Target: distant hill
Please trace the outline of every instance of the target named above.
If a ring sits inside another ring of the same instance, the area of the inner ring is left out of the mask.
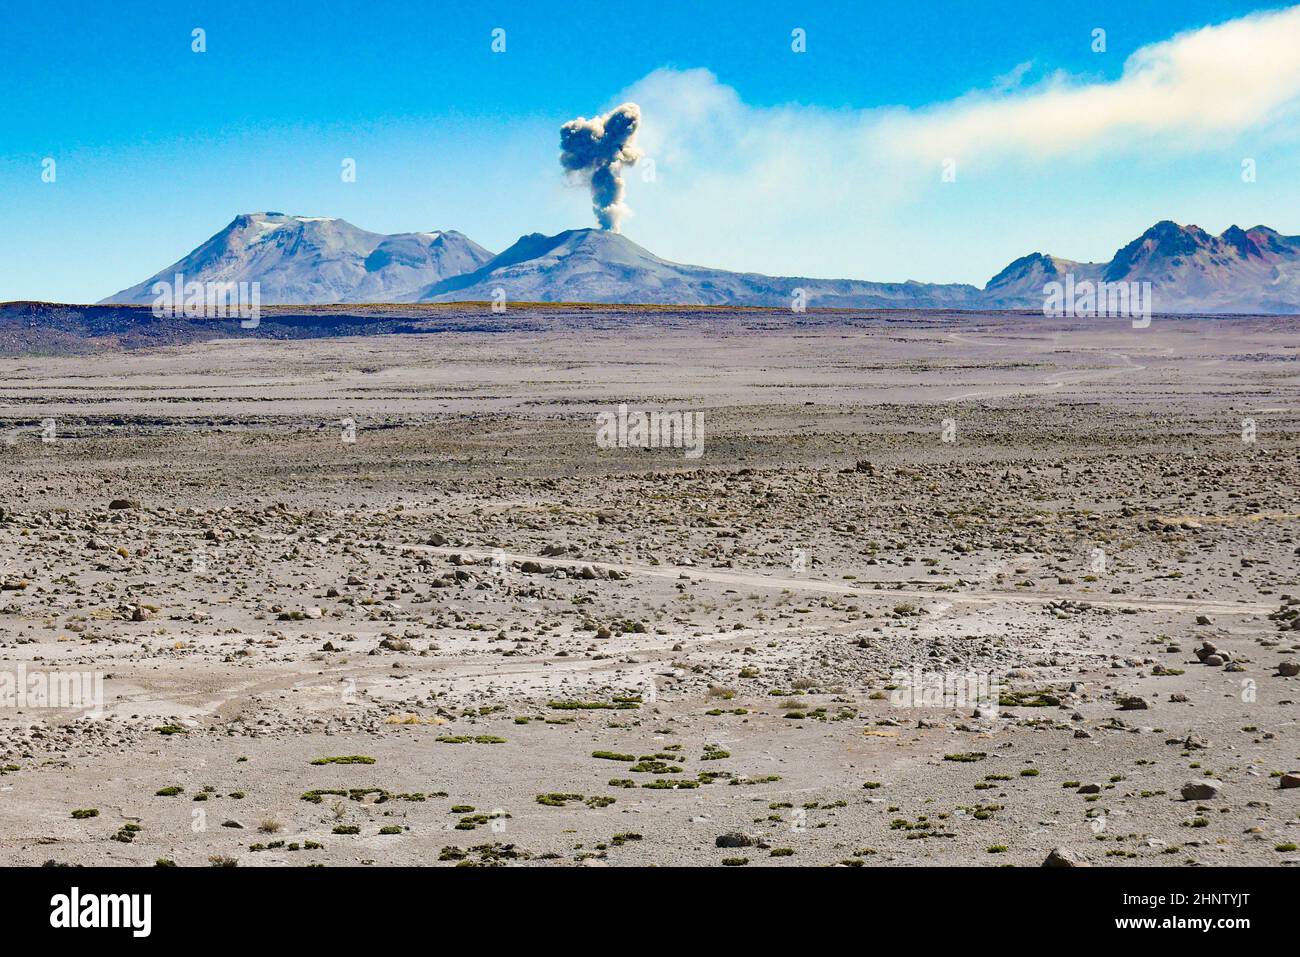
[[[987,283],[985,293],[997,298],[1041,305],[1043,285],[1052,281],[1063,281],[1066,274],[1073,274],[1075,281],[1150,282],[1155,313],[1237,313],[1292,314],[1300,312],[1300,237],[1287,237],[1268,227],[1257,226],[1247,231],[1233,225],[1217,237],[1194,225],[1184,226],[1162,220],[1118,251],[1108,263],[1079,263],[1037,253],[1018,259]]]
[[[503,289],[508,300],[707,305],[790,306],[796,290],[803,289],[809,306],[855,308],[982,308],[982,294],[975,286],[960,284],[889,283],[770,276],[679,264],[659,258],[621,234],[593,229],[577,229],[551,236],[529,234],[473,272],[442,280],[421,291],[421,301],[491,300],[495,288]]]
[[[1045,284],[1073,276],[1075,282],[1150,282],[1155,313],[1245,313],[1294,314],[1300,311],[1300,237],[1282,235],[1269,227],[1230,228],[1216,237],[1197,227],[1162,221],[1116,252],[1108,263],[1086,263],[1035,252],[1012,262],[981,289],[971,285],[766,276],[670,262],[618,233],[580,228],[553,235],[528,234],[497,256],[455,231],[385,235],[364,231],[342,220],[257,213],[243,215],[180,261],[103,302],[150,304],[152,283],[183,273],[187,281],[260,281],[262,304],[377,303],[491,301],[500,289],[507,301],[790,307],[800,292],[809,308],[998,309],[1042,310]]]
[[[1044,286],[1051,282],[1063,282],[1067,274],[1073,274],[1076,282],[1088,280],[1096,282],[1105,270],[1105,264],[1078,262],[1038,253],[1034,253],[1014,261],[990,280],[985,287],[985,294],[1003,300],[1024,303],[1036,302],[1041,307]]]
[[[1164,220],[1118,251],[1106,268],[1103,278],[1108,281],[1151,281],[1156,311],[1295,313],[1300,311],[1300,236],[1284,236],[1264,225],[1245,230],[1233,225],[1216,237],[1193,225],[1183,226]]]
[[[186,282],[259,281],[262,304],[310,304],[403,301],[439,279],[476,269],[491,258],[491,253],[456,231],[440,231],[386,235],[365,231],[343,220],[268,212],[243,214],[182,259],[140,283],[106,298],[103,303],[151,304],[155,298],[150,288],[158,281],[172,282],[176,273],[183,273]]]

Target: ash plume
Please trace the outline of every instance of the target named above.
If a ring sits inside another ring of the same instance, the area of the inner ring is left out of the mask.
[[[624,182],[620,174],[623,167],[635,164],[642,154],[634,142],[640,122],[640,109],[636,103],[625,103],[606,114],[589,119],[582,117],[565,123],[561,129],[561,163],[565,170],[584,178],[590,185],[595,216],[602,229],[618,232],[621,220],[629,210],[623,202]]]

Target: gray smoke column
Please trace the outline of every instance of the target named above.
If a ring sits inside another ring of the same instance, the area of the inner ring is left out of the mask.
[[[623,167],[635,164],[642,154],[634,142],[640,122],[640,109],[635,103],[625,103],[607,114],[589,119],[582,117],[564,124],[561,130],[561,163],[565,170],[582,176],[590,183],[594,212],[601,228],[618,232],[621,219],[629,210],[623,202],[624,183],[620,174]]]

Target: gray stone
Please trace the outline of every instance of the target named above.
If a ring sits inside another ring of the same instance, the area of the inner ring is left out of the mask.
[[[719,848],[735,848],[756,846],[757,841],[753,836],[739,832],[727,832],[717,837],[715,841],[715,846]]]
[[[1222,784],[1209,780],[1187,782],[1181,788],[1180,792],[1183,799],[1189,801],[1198,801],[1211,800],[1218,797],[1222,790]]]
[[[1041,866],[1046,867],[1086,867],[1090,865],[1071,850],[1059,847],[1051,850]]]

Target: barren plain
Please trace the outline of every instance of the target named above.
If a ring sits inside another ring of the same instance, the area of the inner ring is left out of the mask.
[[[140,349],[8,358],[0,398],[0,674],[99,676],[102,708],[26,701],[0,707],[0,860],[8,864],[222,865],[1043,865],[1283,865],[1300,863],[1300,539],[1300,342],[1292,320],[1263,318],[1056,321],[1032,315],[697,313],[602,309],[492,317],[485,309],[420,333],[275,341],[241,337]],[[619,407],[703,413],[704,453],[597,446],[596,415]],[[912,701],[899,674],[996,680],[997,702]]]

